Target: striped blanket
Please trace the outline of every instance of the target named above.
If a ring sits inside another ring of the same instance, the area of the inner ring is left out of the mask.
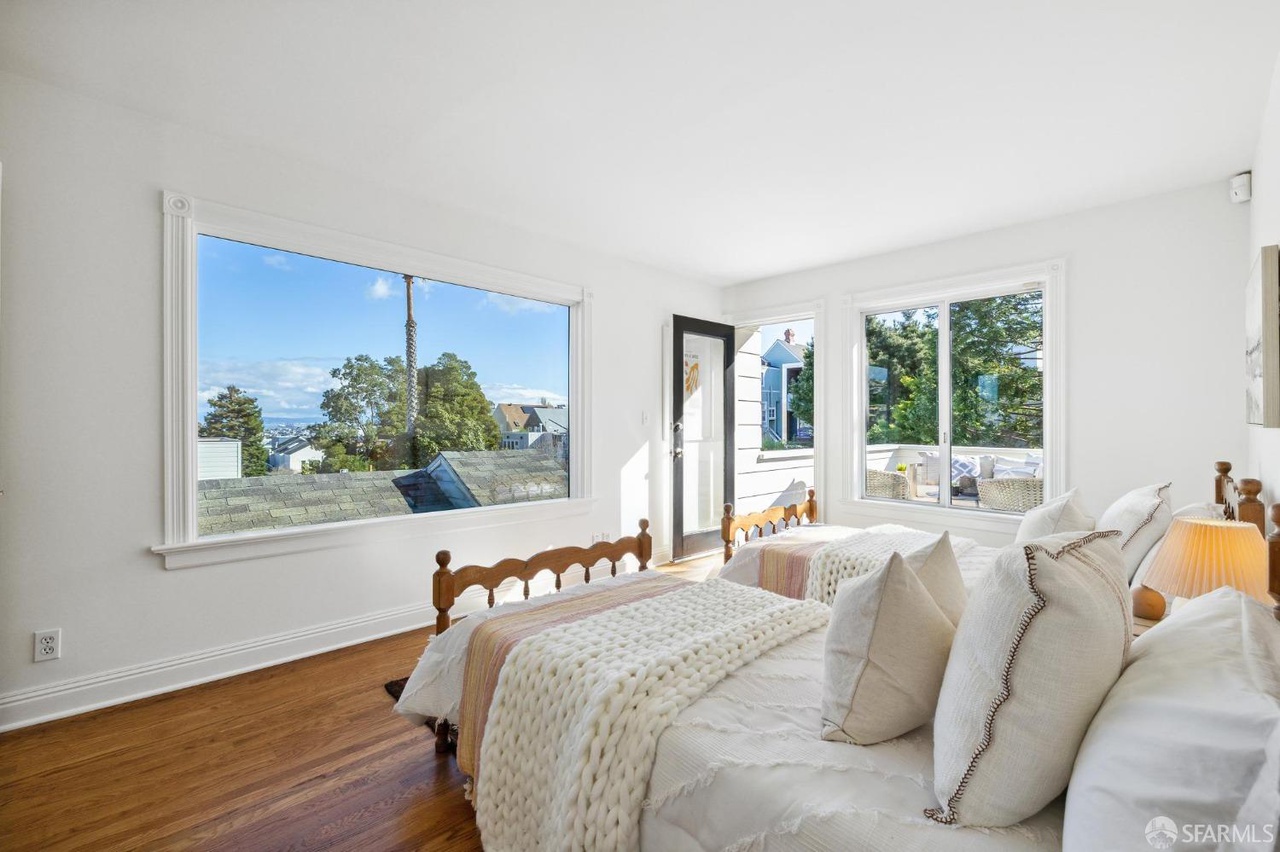
[[[790,540],[767,544],[761,551],[761,565],[759,575],[759,587],[783,596],[799,600],[804,600],[810,560],[815,554],[829,543],[821,541]]]
[[[520,642],[549,628],[579,620],[622,605],[668,593],[687,585],[687,581],[654,571],[651,577],[619,587],[557,600],[535,608],[488,619],[475,629],[468,641],[458,732],[457,757],[459,768],[474,779],[478,777],[480,748],[500,673],[508,656]]]

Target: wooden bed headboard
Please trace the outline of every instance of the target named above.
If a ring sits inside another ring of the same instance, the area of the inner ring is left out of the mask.
[[[738,532],[744,532],[744,541],[751,539],[753,530],[756,538],[764,535],[765,527],[769,528],[770,533],[789,527],[793,520],[798,525],[807,518],[809,523],[817,523],[818,509],[814,488],[808,488],[806,500],[791,505],[771,507],[760,512],[738,515],[734,515],[732,504],[725,503],[722,521],[722,540],[724,544],[724,559],[726,563],[731,557]]]
[[[584,582],[590,583],[592,567],[604,561],[610,562],[610,574],[616,575],[618,562],[629,554],[639,559],[639,570],[645,571],[652,556],[652,538],[648,530],[649,520],[641,518],[637,535],[624,537],[612,542],[600,542],[585,548],[572,546],[546,550],[526,559],[507,558],[491,565],[467,565],[456,570],[450,569],[451,552],[443,549],[436,554],[437,569],[432,578],[433,604],[437,611],[436,636],[444,632],[451,624],[450,610],[461,593],[472,586],[480,586],[488,590],[487,607],[495,606],[495,589],[510,578],[522,581],[525,600],[530,596],[530,580],[543,571],[554,572],[556,592],[561,589],[561,576],[573,566],[584,567]]]

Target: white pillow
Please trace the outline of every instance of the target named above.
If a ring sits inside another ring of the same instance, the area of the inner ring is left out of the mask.
[[[1166,493],[1171,483],[1138,488],[1117,499],[1098,519],[1097,530],[1118,530],[1121,534],[1119,544],[1124,557],[1125,577],[1132,578],[1152,546],[1164,536],[1172,522],[1172,514]]]
[[[1232,589],[1223,588],[1194,600],[1134,641],[1132,659],[1098,711],[1079,750],[1065,803],[1064,850],[1141,849],[1152,821],[1162,817],[1175,823],[1176,848],[1273,849],[1280,827],[1280,626],[1267,607]],[[1188,842],[1197,825],[1229,833],[1227,842]]]
[[[1121,672],[1133,630],[1128,590],[1120,580],[1122,558],[1112,531],[1050,537],[1003,549],[971,598],[955,637],[935,715],[934,734],[934,792],[942,806],[925,810],[925,815],[939,823],[1006,827],[1036,814],[1061,793],[1067,783],[1076,752],[1092,717]]]
[[[934,598],[954,595],[951,584],[935,582],[941,577],[935,572],[931,578],[918,576],[896,552],[887,564],[868,573],[839,582],[825,642],[822,711],[822,739],[867,745],[895,738],[932,720],[956,627]],[[954,578],[963,594],[959,569],[953,565]],[[963,607],[963,600],[951,600],[952,607]]]
[[[1211,503],[1194,503],[1173,512],[1171,520],[1179,518],[1212,518],[1221,519],[1223,515],[1223,506]],[[1141,584],[1160,549],[1167,534],[1167,530],[1165,535],[1150,548],[1137,568],[1130,578],[1131,587],[1136,587]]]
[[[1066,532],[1089,532],[1094,530],[1095,526],[1094,518],[1086,514],[1083,508],[1076,499],[1076,489],[1072,490],[1063,495],[1027,511],[1024,515],[1015,538],[1015,542],[1022,542]]]

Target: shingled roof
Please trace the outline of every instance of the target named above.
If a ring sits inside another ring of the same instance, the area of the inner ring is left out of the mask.
[[[201,536],[407,514],[413,512],[393,480],[408,471],[371,471],[306,475],[279,475],[207,480],[199,482],[197,502],[198,528]],[[441,508],[452,508],[440,493]]]
[[[568,497],[568,474],[563,464],[550,455],[535,451],[448,451],[440,453],[427,469],[455,505],[475,505],[483,506]]]

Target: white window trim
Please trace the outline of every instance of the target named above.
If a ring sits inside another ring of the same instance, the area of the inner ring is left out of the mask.
[[[759,462],[780,461],[805,457],[790,455],[794,453],[805,453],[815,460],[813,486],[819,500],[823,499],[826,487],[826,461],[829,457],[830,438],[836,425],[827,423],[827,393],[823,383],[830,374],[827,365],[834,363],[828,359],[832,353],[828,313],[828,299],[821,298],[808,302],[801,302],[729,314],[724,321],[736,328],[748,325],[776,324],[799,320],[814,320],[814,424],[814,445],[809,450],[787,450],[761,451],[758,457]],[[842,427],[838,431],[847,432]]]
[[[1051,499],[1066,491],[1067,450],[1065,365],[1067,356],[1065,326],[1065,259],[1058,259],[893,288],[849,294],[844,300],[845,339],[852,345],[845,391],[850,411],[858,414],[843,432],[844,452],[842,503],[845,508],[874,516],[916,520],[927,523],[953,519],[970,527],[998,530],[1015,529],[1023,516],[989,510],[867,498],[859,485],[865,480],[865,412],[860,411],[867,393],[864,316],[918,307],[933,300],[965,300],[1036,289],[1044,292],[1044,431],[1045,499]],[[940,369],[949,365],[949,327],[949,323],[939,322]],[[950,399],[939,399],[940,421],[949,423]],[[950,449],[949,433],[942,443]]]
[[[591,506],[591,432],[589,396],[592,381],[590,357],[592,291],[495,267],[248,211],[173,192],[164,192],[162,206],[164,225],[164,540],[151,551],[163,556],[166,569],[225,563],[351,545],[397,538],[427,536],[501,524],[547,521],[587,513]],[[570,499],[331,523],[199,538],[196,508],[197,464],[197,392],[196,241],[201,234],[426,278],[479,287],[490,291],[564,305],[570,308],[570,421],[574,426],[570,450]]]

